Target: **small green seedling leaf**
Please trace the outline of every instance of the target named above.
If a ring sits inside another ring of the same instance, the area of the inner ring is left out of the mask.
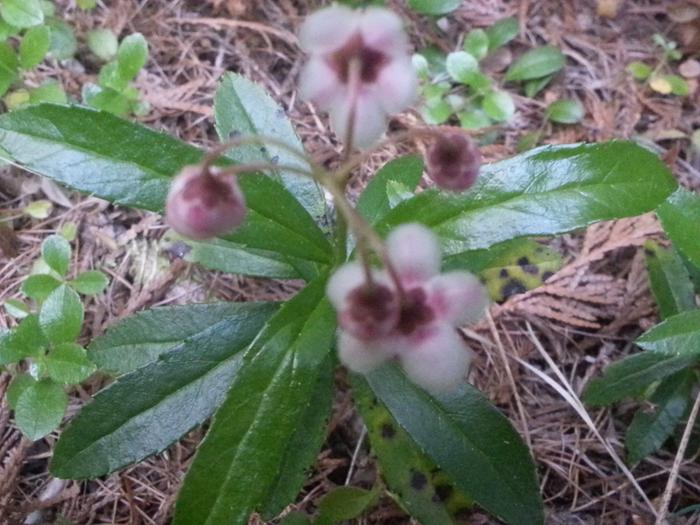
[[[50,49],[51,43],[50,27],[42,25],[30,28],[25,34],[21,42],[19,50],[20,65],[24,69],[32,69],[41,63]]]
[[[416,11],[423,14],[434,15],[443,15],[455,10],[461,5],[462,0],[409,0],[409,6]]]
[[[23,319],[17,327],[10,331],[3,334],[0,338],[0,365],[18,362],[27,357],[38,357],[42,354],[47,342],[40,328],[37,316],[32,313]]]
[[[518,21],[516,17],[508,17],[498,21],[486,30],[489,42],[489,50],[492,51],[503,46],[518,36],[520,30]]]
[[[105,274],[99,271],[87,271],[78,275],[74,280],[68,283],[78,292],[85,295],[96,295],[102,293],[109,284],[109,280]]]
[[[77,293],[66,284],[62,284],[49,295],[44,302],[39,313],[39,322],[46,337],[53,343],[72,342],[79,336],[82,326],[84,315],[83,305]]]
[[[629,63],[626,69],[633,77],[637,80],[643,81],[649,78],[653,71],[652,67],[643,62],[637,61]]]
[[[464,83],[468,83],[472,74],[478,72],[479,67],[477,59],[470,54],[464,51],[459,51],[448,54],[446,62],[447,73],[457,82]]]
[[[39,302],[43,302],[52,292],[62,284],[59,280],[47,274],[38,274],[30,276],[22,283],[21,290],[24,295]]]
[[[73,57],[77,51],[78,44],[75,35],[71,26],[60,20],[52,19],[46,23],[51,28],[51,54],[58,60],[67,60]]]
[[[56,271],[59,275],[63,276],[68,272],[71,255],[71,247],[67,240],[59,235],[51,235],[43,241],[41,249],[43,258],[52,270]]]
[[[484,111],[477,109],[469,111],[465,111],[458,114],[458,119],[459,117],[461,127],[465,129],[478,129],[490,126],[492,122],[488,115]]]
[[[42,199],[41,200],[33,201],[23,209],[23,212],[33,218],[38,219],[45,219],[49,216],[52,209],[53,209],[53,205],[50,200]],[[31,95],[27,93],[28,97],[27,101],[31,101]]]
[[[16,299],[8,299],[4,305],[7,314],[17,319],[22,319],[28,316],[30,312],[29,308],[25,303],[20,300]]]
[[[129,81],[133,80],[139,72],[146,64],[148,57],[148,44],[144,36],[139,33],[134,33],[123,39],[119,46],[117,60],[119,75],[123,78]]]
[[[462,49],[478,60],[482,60],[488,53],[489,49],[489,35],[482,29],[474,29],[467,34]]]
[[[424,119],[428,124],[437,125],[445,123],[451,116],[454,111],[448,102],[444,100],[438,100],[436,101],[428,101],[424,107],[423,107],[421,112]]]
[[[553,46],[545,46],[533,49],[527,52],[510,67],[505,76],[506,81],[522,81],[541,78],[555,73],[559,71],[565,66],[566,60],[564,55],[561,50]]]
[[[378,493],[375,489],[371,491],[353,487],[338,487],[330,492],[323,498],[319,504],[319,513],[314,525],[330,525],[359,517],[377,500]]]
[[[553,122],[564,124],[575,124],[581,121],[585,113],[583,106],[578,100],[559,100],[549,105],[546,114],[548,119]]]
[[[77,0],[77,4],[79,8],[85,10],[89,10],[95,8],[97,4],[97,0]]]
[[[507,122],[513,117],[516,108],[512,97],[507,92],[499,90],[493,90],[484,97],[483,104],[483,110],[490,118],[498,122]]]
[[[38,0],[3,0],[0,4],[0,13],[5,21],[12,26],[20,28],[27,28],[40,25],[44,22],[44,14],[41,4]]]
[[[663,76],[664,80],[671,86],[671,93],[677,96],[688,96],[690,93],[690,88],[686,80],[680,76],[672,74],[668,74]]]
[[[59,426],[63,418],[68,402],[68,398],[62,386],[50,380],[42,380],[26,387],[17,399],[15,407],[15,419],[18,427],[29,440],[37,440],[47,435]]]
[[[519,139],[517,145],[517,151],[520,153],[527,151],[535,147],[539,142],[541,138],[541,132],[539,131],[524,133]]]
[[[64,343],[56,346],[46,357],[46,365],[48,374],[54,381],[68,385],[81,383],[96,371],[96,365],[88,358],[86,350],[82,347],[74,343]]]
[[[87,43],[90,50],[93,53],[99,58],[106,62],[111,60],[116,56],[119,49],[119,43],[116,35],[112,30],[105,28],[101,28],[89,32],[87,36]]]
[[[18,74],[19,60],[12,46],[5,42],[0,42],[0,96],[4,95],[12,85],[18,79]]]
[[[541,78],[537,79],[530,80],[525,82],[524,87],[524,92],[527,98],[534,98],[538,94],[550,83],[554,76],[555,75],[548,75]]]
[[[7,400],[13,411],[16,407],[17,402],[22,393],[24,393],[27,389],[35,384],[36,380],[28,374],[23,373],[18,375],[13,379],[8,388],[6,395]]]
[[[48,80],[40,86],[29,91],[30,101],[29,99],[30,104],[34,105],[42,103],[62,104],[64,105],[68,103],[68,98],[66,93],[61,84],[57,81],[53,80]]]

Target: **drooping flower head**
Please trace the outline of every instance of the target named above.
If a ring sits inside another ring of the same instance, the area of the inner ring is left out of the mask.
[[[482,162],[481,154],[477,145],[470,137],[458,132],[451,132],[438,135],[437,139],[428,150],[426,155],[428,176],[441,188],[452,191],[463,191],[469,188],[476,182]]]
[[[387,9],[372,7],[361,10],[353,10],[344,6],[332,6],[320,10],[309,16],[302,26],[299,37],[301,46],[310,56],[301,74],[299,87],[301,96],[317,105],[319,109],[329,112],[333,128],[342,140],[361,148],[366,148],[379,139],[385,130],[389,114],[402,111],[412,103],[417,93],[417,78],[411,59],[408,40],[399,17]],[[346,136],[351,128],[353,136]]]
[[[184,236],[192,239],[201,240],[215,237],[229,232],[240,225],[244,220],[246,212],[245,200],[234,175],[216,174],[215,168],[205,169],[200,166],[186,166],[173,181],[166,202],[166,221],[175,231]]]
[[[364,272],[358,262],[349,263],[340,268],[329,281],[327,293],[339,316],[340,332],[338,344],[340,359],[354,372],[367,373],[391,358],[398,360],[410,378],[428,391],[437,392],[452,390],[464,380],[471,358],[471,351],[457,330],[460,325],[479,320],[489,301],[484,287],[476,277],[466,272],[451,272],[440,274],[440,248],[436,238],[430,230],[418,224],[407,224],[396,228],[387,238],[388,257],[401,285],[400,292],[384,272],[378,271],[373,274],[373,282],[384,291],[377,295],[381,299],[371,305],[365,302],[359,306],[353,296],[367,286]]]

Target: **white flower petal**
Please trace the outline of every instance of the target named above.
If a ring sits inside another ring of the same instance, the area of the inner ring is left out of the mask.
[[[400,355],[401,364],[409,378],[429,392],[435,394],[452,391],[464,382],[471,360],[472,352],[453,327],[445,323],[431,326],[427,329],[420,342],[416,343]]]
[[[341,83],[335,73],[322,58],[316,57],[312,57],[305,65],[302,70],[299,79],[299,94],[303,100],[311,101],[322,111],[328,110],[339,97],[345,96],[347,90]]]
[[[403,23],[400,17],[393,12],[387,9],[378,7],[369,7],[360,15],[359,26],[364,41],[368,46],[380,51],[391,57],[408,54],[409,44],[407,36],[403,28]]]
[[[404,110],[413,104],[417,97],[418,80],[414,67],[409,57],[395,59],[382,70],[377,80],[376,88],[376,92],[383,109],[388,113],[397,113]]]
[[[426,227],[418,223],[402,224],[394,229],[388,236],[386,241],[389,258],[399,273],[401,281],[409,285],[426,281],[438,273],[441,265],[441,250],[437,237]]]
[[[331,52],[342,47],[352,35],[358,31],[358,24],[361,18],[357,11],[341,5],[335,5],[317,11],[307,17],[300,29],[299,40],[301,48],[307,53],[320,54]]]
[[[483,315],[489,303],[489,297],[486,289],[476,276],[467,272],[449,272],[433,277],[427,284],[430,305],[438,317],[456,326],[460,326],[464,324],[477,322]]]
[[[338,342],[338,351],[341,362],[351,370],[358,373],[367,373],[378,367],[391,357],[386,350],[381,344],[369,343],[361,341],[343,331],[340,331]]]
[[[338,310],[342,310],[345,304],[346,298],[351,291],[365,282],[365,278],[362,266],[357,262],[351,262],[345,264],[336,270],[329,280],[326,287],[326,293],[332,305]]]
[[[366,149],[380,139],[386,128],[386,114],[382,109],[372,90],[363,90],[356,100],[355,121],[353,137],[353,146],[362,149]],[[335,132],[343,143],[348,143],[347,137],[348,123],[351,113],[352,102],[348,97],[334,104],[329,111],[332,125]]]

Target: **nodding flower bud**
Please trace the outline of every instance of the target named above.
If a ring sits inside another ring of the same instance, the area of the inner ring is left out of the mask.
[[[218,174],[212,169],[206,170],[201,166],[187,166],[173,181],[166,202],[166,219],[171,228],[183,236],[197,240],[212,238],[226,233],[236,228],[243,222],[246,212],[245,200],[234,175]]]
[[[477,145],[471,138],[461,133],[454,132],[441,134],[427,152],[427,167],[428,175],[440,188],[452,191],[463,191],[471,187],[476,181],[482,161],[481,154]]]

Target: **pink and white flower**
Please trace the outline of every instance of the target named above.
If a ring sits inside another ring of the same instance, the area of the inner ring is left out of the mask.
[[[359,263],[351,262],[340,268],[330,280],[327,289],[328,297],[338,312],[340,328],[338,347],[341,361],[352,370],[359,373],[367,373],[390,359],[398,360],[409,377],[420,386],[433,393],[452,390],[464,381],[471,359],[471,351],[456,328],[477,321],[483,314],[488,303],[486,290],[476,277],[466,272],[449,272],[440,274],[440,249],[437,239],[430,230],[420,224],[408,224],[397,227],[387,238],[388,257],[401,285],[402,294],[384,272],[373,272],[372,279],[374,289],[383,291],[378,295],[384,299],[376,304],[356,302],[358,290],[367,290],[365,273]]]
[[[299,38],[301,46],[310,56],[301,74],[299,87],[301,96],[317,105],[319,109],[329,112],[333,129],[345,143],[367,148],[379,139],[385,130],[389,114],[400,112],[412,104],[417,92],[417,77],[411,59],[408,39],[401,20],[397,15],[384,8],[370,7],[363,10],[354,10],[344,6],[335,5],[320,10],[310,15],[301,27]],[[345,136],[352,127],[352,137]]]

